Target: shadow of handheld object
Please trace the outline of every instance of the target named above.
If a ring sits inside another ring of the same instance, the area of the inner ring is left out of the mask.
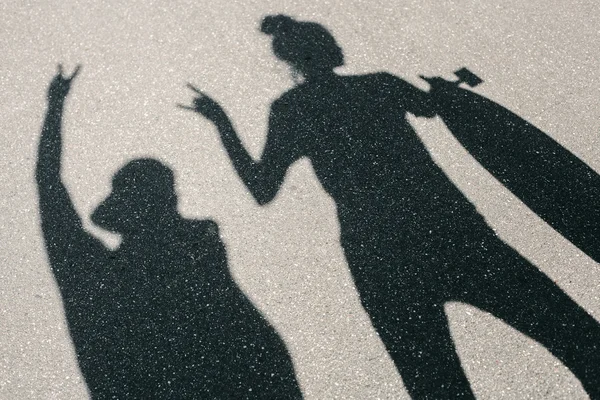
[[[436,103],[438,114],[452,133],[472,156],[497,179],[541,218],[595,261],[600,263],[600,178],[597,173],[573,154],[536,127],[500,105],[471,91],[458,87],[461,82],[473,88],[484,81],[466,68],[454,72],[460,80],[453,82],[444,81],[438,78],[423,78],[432,85],[431,95]]]

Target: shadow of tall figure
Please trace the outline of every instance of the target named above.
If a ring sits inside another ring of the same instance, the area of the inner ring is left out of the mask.
[[[425,78],[432,86],[432,98],[436,104],[436,111],[453,134],[475,159],[539,216],[557,231],[600,264],[600,176],[576,156],[533,125],[495,102],[471,91],[458,87],[457,82],[451,82],[438,78]],[[466,68],[459,71],[465,74]]]
[[[261,30],[272,36],[275,56],[286,61],[304,80],[272,103],[265,149],[259,161],[253,160],[244,148],[230,120],[219,104],[191,85],[197,96],[189,108],[211,120],[216,126],[223,144],[238,174],[259,204],[266,204],[275,197],[291,164],[304,156],[310,160],[323,187],[335,201],[341,229],[341,242],[362,303],[413,398],[450,399],[474,397],[457,355],[444,311],[444,302],[453,301],[468,303],[491,313],[543,345],[574,373],[591,396],[600,399],[600,325],[534,266],[496,236],[473,206],[436,164],[406,119],[407,112],[431,118],[437,113],[429,94],[388,73],[348,76],[336,75],[334,68],[343,64],[343,54],[332,35],[323,26],[280,15],[265,17]]]
[[[36,176],[39,190],[42,229],[52,270],[62,295],[68,324],[80,367],[93,399],[227,399],[302,398],[289,354],[275,331],[238,288],[228,270],[226,253],[215,222],[208,220],[185,220],[178,214],[173,171],[154,159],[138,159],[130,162],[114,175],[111,195],[93,212],[92,221],[99,226],[122,235],[122,243],[116,251],[109,250],[84,230],[60,176],[61,150],[61,123],[64,103],[73,77],[63,77],[61,70],[50,85],[48,110],[41,136]]]

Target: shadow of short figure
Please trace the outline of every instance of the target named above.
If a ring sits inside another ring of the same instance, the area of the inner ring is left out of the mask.
[[[457,85],[463,81],[452,82],[439,78],[425,78],[432,86],[431,95],[436,104],[436,111],[453,134],[477,161],[542,219],[596,261],[600,263],[600,175],[573,154],[532,124],[495,102]],[[475,79],[474,83],[479,84],[478,78],[464,68],[456,72],[460,78]]]
[[[59,74],[51,85],[48,111],[40,143],[37,172],[43,233],[52,269],[62,295],[68,324],[80,367],[93,399],[227,399],[302,398],[290,358],[282,340],[235,283],[228,269],[226,253],[215,222],[208,220],[186,220],[178,214],[173,171],[155,159],[139,159],[129,162],[114,175],[112,192],[93,213],[92,222],[123,237],[118,250],[110,251],[84,230],[60,177],[61,115],[70,80]]]
[[[592,397],[600,398],[600,325],[545,275],[495,235],[483,218],[434,161],[406,118],[407,113],[425,117],[435,117],[437,109],[429,94],[388,73],[345,76],[335,73],[334,68],[343,64],[343,54],[332,35],[321,25],[278,15],[264,18],[261,30],[273,37],[273,50],[276,56],[287,63],[303,80],[272,103],[266,144],[259,161],[253,160],[243,146],[228,116],[218,103],[197,89],[191,109],[212,121],[238,174],[259,204],[266,204],[275,198],[290,165],[304,157],[310,160],[323,187],[335,201],[341,234],[340,240],[362,303],[402,377],[407,390],[413,398],[448,399],[473,398],[474,394],[461,366],[449,329],[443,304],[453,301],[468,303],[488,312],[542,344],[575,374]]]

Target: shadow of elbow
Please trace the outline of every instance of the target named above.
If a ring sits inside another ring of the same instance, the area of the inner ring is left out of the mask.
[[[253,194],[255,199],[258,204],[258,205],[262,206],[266,205],[272,201],[275,197],[276,195],[276,191],[270,190],[261,190],[259,191],[255,191]]]

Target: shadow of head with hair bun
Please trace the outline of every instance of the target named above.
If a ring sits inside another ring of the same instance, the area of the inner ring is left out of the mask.
[[[265,16],[261,25],[261,32],[273,36],[273,51],[278,58],[289,63],[296,70],[305,75],[321,74],[327,73],[344,64],[344,58],[342,50],[328,30],[321,25],[313,22],[299,22],[286,15]]]

